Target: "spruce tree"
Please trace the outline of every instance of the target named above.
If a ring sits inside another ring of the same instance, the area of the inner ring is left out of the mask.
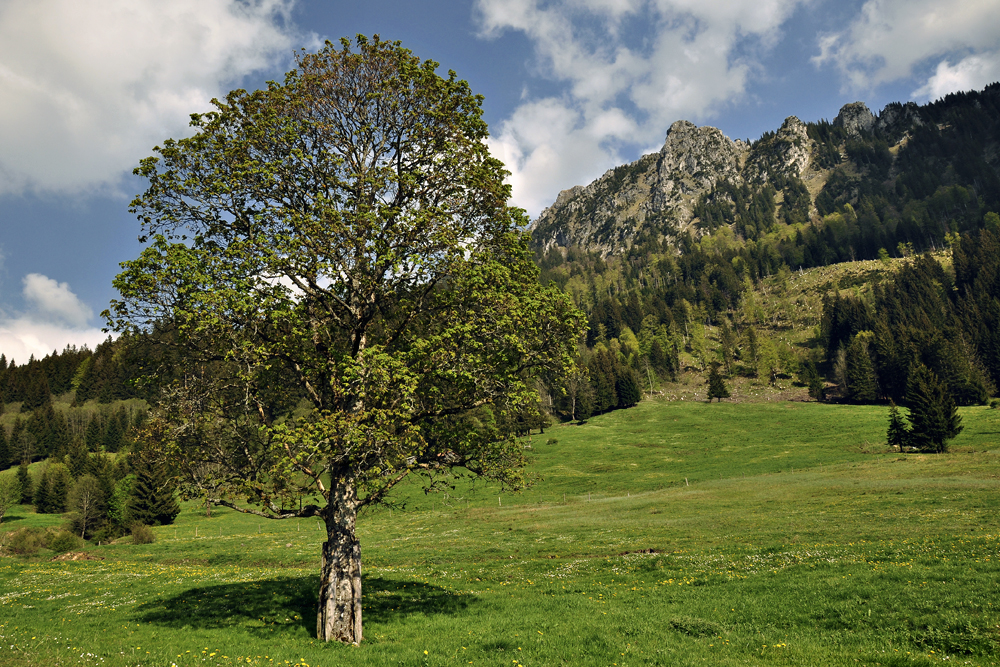
[[[11,466],[13,459],[11,451],[8,442],[6,430],[1,424],[0,427],[0,470],[4,470]]]
[[[128,503],[128,516],[131,521],[147,525],[166,525],[172,523],[180,510],[179,506],[174,496],[174,489],[164,465],[156,460],[150,452],[145,451],[135,456],[133,463],[135,477]]]
[[[890,447],[897,448],[901,453],[907,444],[909,436],[909,432],[895,403],[890,398],[889,425],[887,432],[887,443]]]
[[[855,402],[862,403],[871,403],[878,400],[878,384],[874,365],[869,352],[869,342],[873,336],[870,332],[864,331],[858,333],[851,342],[846,351],[846,377],[850,399]]]
[[[70,487],[72,486],[73,480],[68,468],[62,463],[56,463],[49,466],[49,476],[50,486],[48,494],[48,502],[49,512],[58,514],[66,511],[68,494]]]
[[[909,413],[911,444],[922,450],[942,453],[947,450],[946,441],[955,437],[963,429],[955,402],[943,384],[931,370],[922,364],[917,364],[909,374],[907,398]]]
[[[27,463],[22,461],[18,468],[17,477],[20,485],[21,495],[20,503],[25,504],[31,502],[34,491],[34,487]]]
[[[33,493],[32,500],[36,513],[43,514],[50,513],[50,502],[49,498],[50,482],[48,471],[50,466],[46,466],[43,470]]]
[[[622,367],[616,379],[616,391],[618,399],[618,407],[623,408],[631,407],[639,403],[642,397],[641,386],[637,373],[631,367]]]
[[[93,413],[88,422],[85,434],[85,442],[89,451],[94,452],[100,451],[104,435],[104,430],[101,418],[97,413]]]
[[[717,398],[720,403],[723,398],[729,398],[731,395],[719,371],[719,362],[711,363],[708,381],[709,386],[708,393],[708,403]]]

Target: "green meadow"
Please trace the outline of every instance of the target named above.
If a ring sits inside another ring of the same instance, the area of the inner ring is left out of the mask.
[[[886,451],[886,408],[800,403],[706,403],[645,401],[635,408],[549,429],[526,440],[536,484],[518,495],[465,481],[444,493],[425,494],[415,483],[398,494],[401,505],[368,512],[359,522],[364,562],[365,640],[360,646],[322,645],[314,640],[320,533],[316,520],[277,522],[186,504],[174,525],[156,528],[155,544],[87,546],[88,560],[53,560],[55,553],[0,558],[0,665],[365,665],[488,665],[512,667],[543,665],[863,665],[1000,665],[1000,409],[962,408],[965,429],[944,456]],[[61,517],[37,515],[22,506],[10,511],[0,530],[61,524]]]

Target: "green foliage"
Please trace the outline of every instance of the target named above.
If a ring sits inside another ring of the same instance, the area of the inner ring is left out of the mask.
[[[920,364],[910,371],[908,382],[907,403],[910,424],[909,443],[921,450],[941,453],[947,451],[947,441],[953,439],[962,431],[961,420],[954,401],[944,385],[930,369]]]
[[[20,504],[21,494],[21,486],[17,477],[12,474],[0,475],[0,523],[2,523],[4,517],[8,510],[14,506]]]
[[[166,461],[159,459],[151,450],[144,450],[134,455],[132,467],[135,472],[135,478],[131,485],[125,514],[128,521],[149,525],[167,525],[173,522],[180,510],[176,497],[176,490],[171,476],[168,471]],[[120,507],[115,507],[116,517],[121,515]]]
[[[106,498],[97,479],[92,475],[87,474],[77,478],[69,490],[67,501],[67,508],[70,513],[70,520],[73,532],[80,535],[80,539],[86,539],[98,530],[106,517]]]
[[[22,461],[17,470],[17,478],[20,491],[20,498],[19,503],[26,503],[30,502],[34,495],[34,485],[26,462]]]
[[[870,350],[870,343],[873,338],[873,333],[863,330],[854,336],[846,351],[846,377],[848,388],[848,396],[852,401],[860,403],[871,403],[879,400],[878,380],[872,360]]]
[[[722,377],[719,371],[719,363],[713,363],[710,367],[708,382],[709,386],[708,391],[708,403],[717,398],[720,403],[723,398],[729,398],[731,394]]]
[[[325,517],[331,537],[323,559],[325,582],[360,576],[360,551],[353,531],[358,510],[378,503],[405,477],[422,474],[434,488],[456,468],[516,487],[523,485],[524,453],[514,440],[525,408],[538,405],[537,377],[570,369],[583,318],[556,286],[542,287],[528,251],[524,212],[509,205],[504,165],[489,153],[481,98],[451,71],[445,78],[398,43],[360,37],[297,56],[297,68],[262,90],[233,90],[208,113],[192,115],[193,137],[166,141],[135,170],[149,185],[131,204],[142,225],[143,252],[114,280],[121,297],[106,314],[110,326],[142,339],[168,320],[184,378],[168,386],[146,431],[145,451],[165,453],[189,494],[274,519],[292,515]],[[344,632],[321,629],[320,638],[360,641],[360,590],[330,585],[322,588],[320,614]],[[137,464],[130,518],[152,524],[165,516],[150,499],[162,488],[156,471]],[[325,608],[344,594],[357,622]],[[322,497],[320,504],[288,508],[307,493]]]
[[[85,551],[100,560],[51,561],[52,553],[2,559],[4,654],[10,664],[72,664],[84,652],[109,665],[142,663],[192,665],[224,661],[359,665],[422,664],[466,663],[496,664],[516,657],[521,664],[609,665],[616,662],[727,664],[930,664],[930,660],[989,665],[1000,650],[996,601],[996,455],[989,452],[996,412],[975,407],[961,409],[966,427],[950,454],[925,458],[857,446],[878,439],[886,428],[886,408],[808,403],[718,404],[644,401],[634,408],[552,428],[559,446],[534,448],[530,471],[543,481],[521,494],[503,494],[500,506],[493,486],[458,484],[446,497],[407,483],[399,490],[406,507],[376,508],[358,523],[365,554],[365,639],[358,648],[329,647],[311,641],[316,549],[327,537],[310,519],[266,522],[219,507],[209,519],[198,501],[187,502],[174,527],[154,527],[155,543],[135,546],[127,539]],[[56,518],[25,513],[0,529],[0,544],[15,529]],[[69,604],[96,611],[69,616]]]
[[[136,545],[142,545],[153,544],[155,541],[155,534],[150,526],[140,523],[136,523],[132,525],[131,530],[132,543]]]
[[[978,260],[967,260],[962,248],[973,245],[970,239],[955,245],[957,275],[964,281],[962,289],[952,289],[952,280],[939,263],[929,256],[923,256],[902,266],[892,279],[876,285],[868,297],[836,294],[824,296],[821,335],[829,358],[834,358],[841,346],[848,351],[847,378],[849,397],[860,402],[871,401],[882,396],[901,402],[906,398],[909,369],[915,364],[924,364],[934,372],[958,404],[983,404],[995,387],[994,369],[1000,373],[996,348],[991,347],[992,333],[989,328],[991,304],[995,299],[986,283],[982,293],[967,288],[970,277],[963,268]],[[988,248],[992,236],[983,232]],[[983,275],[1000,275],[987,268]]]
[[[51,535],[47,542],[46,547],[57,553],[63,553],[80,549],[84,543],[83,539],[72,533],[64,530],[61,530]]]
[[[890,447],[902,452],[909,442],[909,430],[903,420],[895,403],[890,400],[889,423],[887,431],[887,443]]]

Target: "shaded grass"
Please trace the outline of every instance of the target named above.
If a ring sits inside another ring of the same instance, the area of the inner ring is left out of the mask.
[[[459,484],[447,494],[425,496],[416,483],[401,490],[406,509],[372,511],[359,522],[364,557],[365,641],[360,647],[319,645],[312,638],[321,534],[315,521],[268,522],[222,510],[207,519],[202,509],[186,504],[175,526],[157,528],[156,544],[91,547],[99,562],[0,561],[0,664],[116,664],[505,665],[743,665],[747,664],[916,665],[947,660],[995,665],[1000,647],[1000,540],[999,413],[981,408],[962,409],[966,427],[948,456],[898,454],[884,448],[885,409],[811,404],[703,404],[646,402],[633,409],[598,417],[585,426],[566,425],[531,439],[532,470],[540,479],[532,489],[514,497],[483,485]],[[14,527],[49,520],[21,509]]]

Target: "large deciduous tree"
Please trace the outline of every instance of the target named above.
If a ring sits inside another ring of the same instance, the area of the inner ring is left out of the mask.
[[[395,485],[416,472],[431,486],[449,475],[471,473],[514,487],[523,483],[523,450],[510,430],[520,409],[537,401],[534,377],[569,367],[584,320],[557,288],[540,286],[528,253],[524,212],[509,206],[504,166],[489,154],[480,98],[451,71],[446,78],[396,43],[360,37],[297,56],[297,68],[262,91],[233,91],[209,113],[192,115],[193,137],[165,143],[136,170],[150,185],[133,203],[147,248],[114,281],[121,295],[105,315],[118,331],[172,330],[163,340],[177,347],[175,367],[185,371],[166,391],[146,429],[145,446],[172,458],[185,492],[216,504],[274,519],[317,516],[325,521],[317,627],[320,640],[361,641],[361,548],[354,529],[360,508],[382,501]]]

